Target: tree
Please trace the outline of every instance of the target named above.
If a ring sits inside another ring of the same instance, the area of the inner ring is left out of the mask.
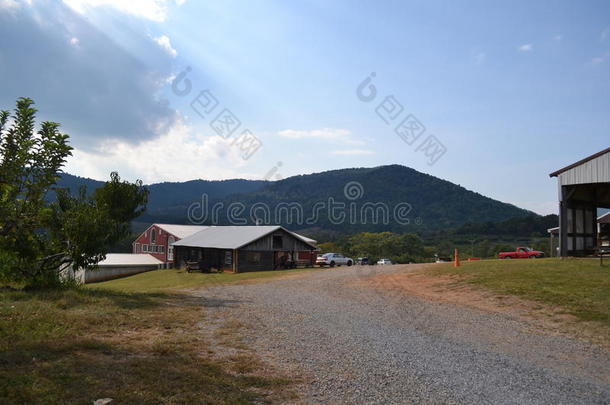
[[[48,285],[58,282],[58,271],[65,265],[92,266],[104,258],[108,247],[129,233],[129,223],[144,211],[147,200],[148,192],[139,181],[134,184],[122,182],[116,173],[111,173],[111,180],[88,197],[84,188],[75,196],[70,195],[69,190],[53,188],[72,149],[68,143],[69,136],[59,132],[59,123],[43,122],[39,131],[34,132],[36,110],[32,107],[33,101],[27,98],[19,98],[13,116],[7,111],[0,111],[0,279],[24,282],[31,285]],[[57,202],[49,203],[46,197],[51,190],[57,193]]]
[[[417,262],[425,260],[427,253],[424,248],[423,242],[417,235],[408,233],[401,235],[389,232],[382,232],[380,233],[364,233],[356,234],[348,238],[350,246],[349,253],[358,256],[367,257],[372,260],[383,258],[388,258],[400,263]]]

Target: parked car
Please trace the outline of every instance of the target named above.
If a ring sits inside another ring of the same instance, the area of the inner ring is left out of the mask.
[[[385,258],[377,261],[377,265],[392,265],[392,263],[390,259],[385,259]]]
[[[368,265],[369,263],[369,259],[366,257],[359,257],[361,258],[357,258],[356,263],[358,265]]]
[[[544,257],[544,252],[534,250],[528,247],[517,247],[514,252],[500,252],[497,256],[501,259],[529,258],[540,258]]]
[[[315,263],[321,267],[328,266],[332,267],[344,265],[352,266],[353,260],[340,254],[336,253],[325,253],[327,254],[318,255]]]

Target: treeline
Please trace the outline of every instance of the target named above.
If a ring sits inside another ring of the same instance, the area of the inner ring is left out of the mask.
[[[448,234],[459,235],[472,235],[526,237],[540,237],[547,236],[547,229],[558,226],[559,219],[557,215],[552,214],[545,216],[532,216],[512,218],[504,221],[497,222],[469,223],[456,228]]]
[[[397,263],[424,262],[429,262],[434,256],[434,249],[425,247],[423,241],[418,235],[410,233],[404,234],[398,234],[389,232],[373,233],[366,232],[339,238],[335,241],[322,243],[318,245],[323,253],[332,252],[340,252],[355,259],[359,257],[367,257],[371,263],[381,258],[387,258]]]
[[[527,246],[544,252],[546,256],[550,256],[550,250],[548,238],[530,238],[494,241],[487,239],[460,241],[455,241],[444,239],[432,242],[425,242],[420,236],[411,233],[399,234],[387,232],[379,233],[361,233],[348,236],[340,237],[332,241],[324,242],[318,245],[322,253],[334,252],[343,254],[355,259],[359,257],[367,257],[371,263],[381,258],[387,258],[396,263],[417,263],[434,261],[436,257],[449,259],[453,257],[454,249],[458,249],[462,258],[476,257],[483,258],[496,258],[499,252],[506,251],[512,251],[518,246]]]
[[[397,263],[422,262],[430,262],[437,256],[443,258],[451,258],[456,248],[460,251],[461,257],[495,258],[500,251],[512,251],[518,246],[528,246],[544,252],[548,257],[551,253],[546,229],[557,226],[558,218],[555,214],[542,217],[534,216],[510,219],[502,222],[470,223],[457,228],[420,234],[408,233],[401,234],[389,232],[372,233],[367,232],[344,236],[323,233],[313,236],[324,242],[319,244],[322,252],[339,252],[354,258],[367,257],[372,261],[382,258],[388,258]]]

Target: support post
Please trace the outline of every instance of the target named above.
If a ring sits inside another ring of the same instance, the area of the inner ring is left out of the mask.
[[[560,196],[559,219],[560,223],[559,236],[559,255],[563,258],[567,257],[567,242],[568,224],[567,219],[568,203],[566,193],[566,187],[560,185]]]

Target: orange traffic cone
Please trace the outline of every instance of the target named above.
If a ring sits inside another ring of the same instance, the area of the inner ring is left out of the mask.
[[[454,267],[458,267],[460,266],[459,253],[457,247],[454,252]]]

